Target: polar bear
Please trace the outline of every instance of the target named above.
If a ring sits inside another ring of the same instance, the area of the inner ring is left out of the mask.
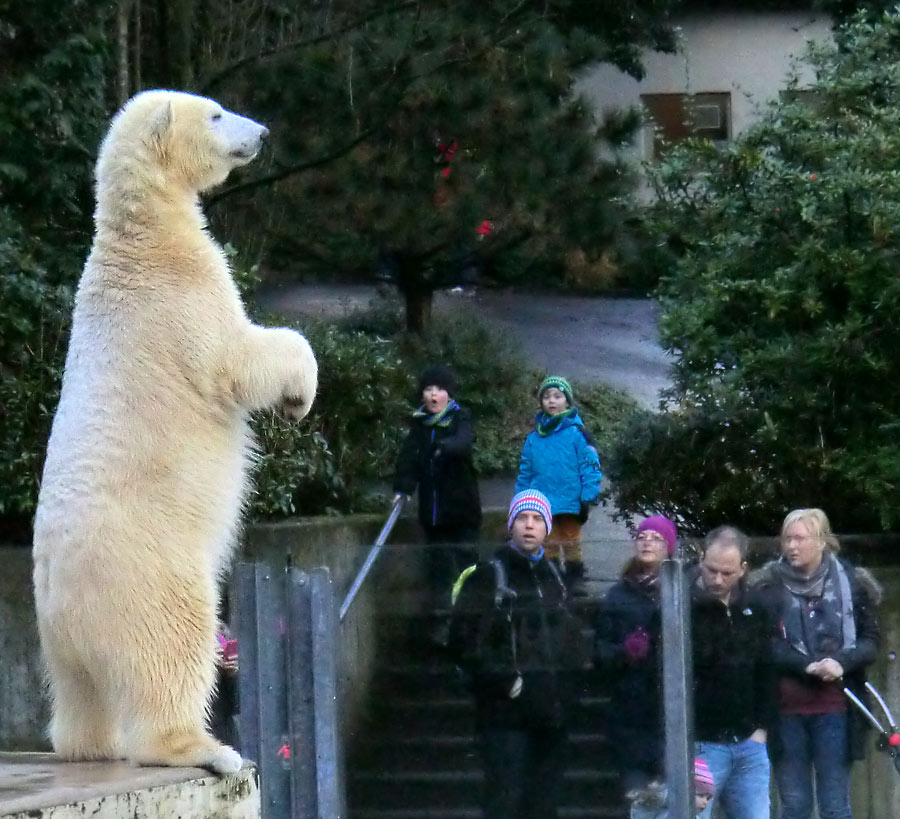
[[[34,526],[34,582],[38,623],[52,702],[50,735],[55,752],[68,761],[125,758],[142,765],[197,766],[224,773],[240,769],[241,756],[209,735],[206,716],[214,681],[214,633],[219,581],[235,543],[241,508],[247,495],[253,443],[246,416],[253,410],[279,406],[297,420],[308,412],[317,387],[317,363],[306,338],[289,328],[265,329],[249,322],[221,249],[207,233],[197,194],[225,180],[231,170],[254,159],[268,129],[205,98],[169,91],[147,91],[136,96],[116,115],[100,148],[96,171],[95,237],[77,291],[60,401],[52,426]]]

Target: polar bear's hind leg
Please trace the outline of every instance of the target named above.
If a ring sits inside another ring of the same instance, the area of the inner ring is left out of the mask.
[[[71,761],[86,761],[124,758],[124,754],[119,741],[115,715],[86,671],[58,661],[54,663],[48,652],[47,661],[50,668],[52,712],[50,727],[50,737],[53,748],[61,758]]]

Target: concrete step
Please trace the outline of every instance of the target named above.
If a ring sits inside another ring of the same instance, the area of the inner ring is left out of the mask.
[[[380,700],[456,697],[470,697],[465,677],[459,669],[443,657],[437,656],[428,661],[383,665],[379,669],[373,682],[374,700]],[[592,668],[567,672],[580,695],[588,700],[599,698],[605,702],[608,684],[605,673]]]
[[[370,705],[370,715],[374,731],[385,743],[393,741],[398,737],[440,735],[471,735],[474,730],[475,709],[471,697],[450,695],[437,698],[414,697],[410,698],[393,697]],[[582,697],[574,707],[571,723],[583,730],[599,729],[603,726],[607,697]]]
[[[349,811],[352,819],[483,819],[483,814],[480,808],[454,808],[441,806],[437,807],[402,809],[358,809]],[[559,819],[627,819],[628,811],[624,807],[617,805],[578,808],[564,807],[559,810]]]
[[[357,747],[349,768],[355,772],[367,772],[374,771],[386,774],[403,771],[433,772],[440,771],[475,771],[481,768],[482,763],[477,741],[473,735],[447,734],[428,737],[399,737],[389,743],[373,740],[364,741]],[[604,762],[610,759],[615,750],[609,746],[606,736],[602,732],[590,733],[581,732],[572,734],[569,740],[571,758],[589,761],[599,767],[605,767]]]
[[[482,763],[475,735],[475,708],[464,677],[443,651],[428,640],[436,616],[424,612],[425,601],[414,594],[395,598],[389,611],[379,615],[378,665],[368,709],[368,721],[350,755],[348,789],[350,819],[481,819]],[[570,722],[573,728],[561,793],[562,819],[622,819],[626,817],[612,763],[617,750],[610,745],[605,735],[605,714],[609,704],[605,674],[588,666],[569,673],[580,695]],[[593,602],[585,601],[580,605],[587,658],[592,641]]]
[[[439,805],[450,808],[477,808],[480,803],[483,778],[481,770],[431,772],[407,771],[386,773],[372,772],[359,772],[351,774],[349,796],[351,805],[363,807],[376,805],[379,810],[406,809],[418,805]],[[561,806],[576,808],[595,805],[618,804],[618,785],[616,777],[608,772],[570,766],[564,773],[560,792]]]

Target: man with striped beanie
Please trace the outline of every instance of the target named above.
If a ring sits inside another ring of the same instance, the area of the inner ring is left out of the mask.
[[[545,556],[543,543],[552,526],[550,501],[540,491],[529,489],[516,494],[509,505],[508,524],[509,540],[490,560],[479,563],[458,581],[448,649],[455,662],[464,671],[476,704],[476,723],[484,765],[484,815],[496,819],[546,819],[557,815],[568,715],[578,685],[574,672],[582,666],[581,633],[578,621],[569,611],[566,588],[558,568]]]
[[[549,500],[544,494],[537,490],[529,489],[517,493],[511,501],[509,509],[507,529],[512,532],[514,522],[520,513],[527,511],[536,512],[542,519],[545,527],[544,538],[551,533],[552,525],[552,514]]]

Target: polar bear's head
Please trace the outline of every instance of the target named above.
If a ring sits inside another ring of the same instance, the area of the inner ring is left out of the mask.
[[[98,193],[113,188],[150,189],[181,188],[194,192],[204,191],[224,181],[233,168],[249,163],[258,153],[268,132],[265,126],[226,110],[213,100],[180,92],[156,90],[140,93],[130,100],[115,117],[101,147],[97,165]]]

